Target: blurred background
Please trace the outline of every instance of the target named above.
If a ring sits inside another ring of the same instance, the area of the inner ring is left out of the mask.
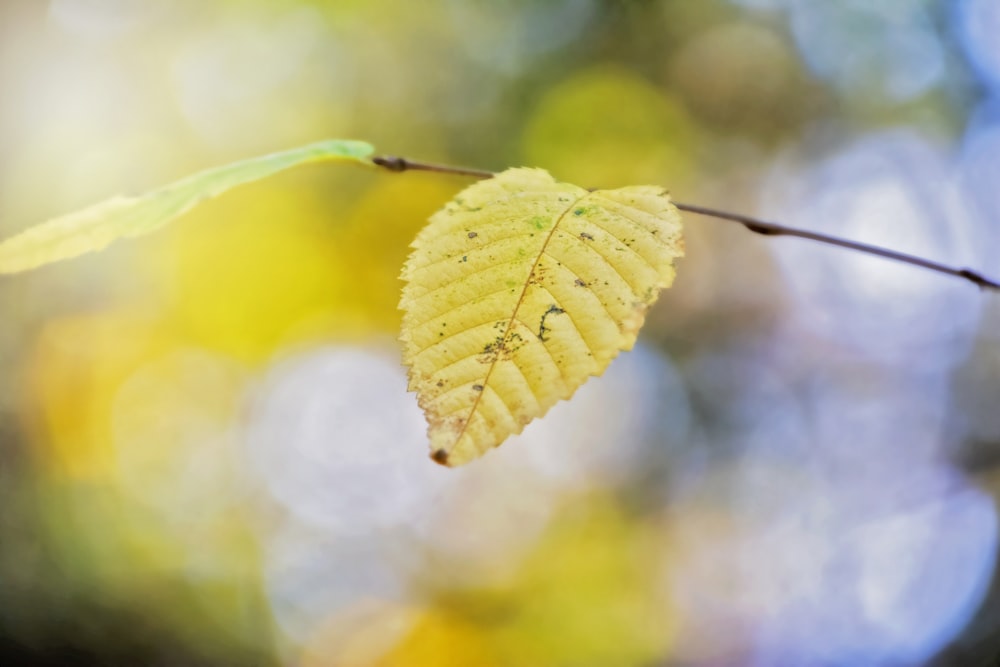
[[[706,666],[1000,665],[997,503],[1000,486],[1000,298],[958,280],[792,239],[764,239],[728,223],[687,215],[687,254],[632,351],[519,436],[473,465],[450,471],[428,461],[423,421],[398,359],[398,275],[408,244],[427,217],[469,181],[452,175],[378,173],[334,163],[305,167],[214,200],[157,235],[0,282],[0,662],[6,665]],[[994,0],[495,0],[491,2],[379,0],[4,0],[0,5],[0,236],[119,193],[133,195],[203,168],[328,137],[367,139],[382,152],[491,169],[529,164],[586,187],[662,183],[681,201],[738,211],[1000,275],[1000,4]]]

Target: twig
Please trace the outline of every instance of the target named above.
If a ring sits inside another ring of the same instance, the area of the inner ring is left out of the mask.
[[[966,280],[984,290],[1000,290],[1000,283],[968,268],[956,268],[911,255],[876,246],[809,231],[789,227],[740,214],[674,201],[674,205],[680,210],[740,224],[750,231],[761,235],[796,237],[879,257]],[[379,156],[372,159],[373,163],[390,171],[399,172],[415,170],[470,176],[483,179],[493,177],[496,173],[484,170],[421,162],[394,156]]]
[[[680,210],[739,223],[752,232],[769,236],[787,236],[801,238],[860,252],[911,265],[967,280],[983,289],[1000,290],[1000,283],[989,279],[979,273],[966,268],[957,269],[925,259],[876,246],[781,225],[764,221],[747,216],[674,201],[674,205]]]
[[[413,171],[424,171],[471,176],[483,179],[495,177],[495,172],[471,168],[460,167],[413,161],[405,158],[394,156],[377,156],[371,159],[374,164],[394,172]]]

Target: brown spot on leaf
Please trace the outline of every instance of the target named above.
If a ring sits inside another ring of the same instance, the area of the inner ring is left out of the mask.
[[[432,460],[439,464],[444,465],[448,465],[448,460],[449,456],[447,451],[444,449],[439,449],[434,451],[431,456]]]
[[[588,283],[580,278],[576,278],[575,283],[576,286],[583,287],[587,287]]]
[[[483,385],[479,384],[472,384],[472,389],[477,392],[482,392],[484,389]]]
[[[543,264],[540,264],[535,266],[528,278],[528,285],[538,285],[542,284],[546,276],[549,267]]]
[[[498,337],[494,341],[487,344],[482,348],[481,354],[488,355],[492,355],[496,353],[500,345],[502,345],[502,337]]]
[[[467,235],[470,239],[476,238],[478,235],[478,233],[474,231],[470,231]]]
[[[594,237],[590,234],[586,232],[580,232],[579,236],[582,240],[586,240],[593,241]]]

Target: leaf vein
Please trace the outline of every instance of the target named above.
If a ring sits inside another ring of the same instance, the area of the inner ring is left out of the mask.
[[[410,327],[416,328],[424,325],[436,319],[450,315],[462,309],[469,307],[473,303],[469,302],[463,302],[444,311],[432,315],[423,320],[419,321],[408,320],[407,323]],[[481,302],[500,293],[508,292],[511,288],[507,287],[502,288],[477,297],[476,301]]]
[[[581,200],[586,195],[580,195],[571,202],[556,219],[551,230],[542,245],[525,281],[524,287],[503,334],[505,340],[511,328],[531,284],[531,278],[548,245],[558,230],[560,224],[565,217]],[[455,438],[450,448],[446,450],[449,455],[459,443],[466,432],[469,422],[477,409],[481,398],[481,394],[476,397],[461,430]],[[484,387],[488,385],[488,381],[497,363],[496,358],[490,365],[483,383]]]
[[[562,310],[562,314],[567,315],[572,326],[587,350],[588,353],[591,358],[596,358],[594,354],[595,350],[587,340],[568,309],[563,308],[559,299],[546,287],[541,287],[551,298],[555,303],[556,306]]]
[[[562,260],[549,252],[545,252],[547,256],[558,263],[560,267],[568,272],[577,280],[585,284],[588,282],[582,276],[572,269]],[[596,291],[588,287],[588,291],[594,295],[598,302],[602,307],[609,320],[615,323],[616,319],[611,312],[608,306]]]
[[[463,275],[454,281],[441,284],[429,289],[428,291],[414,298],[415,305],[428,296],[434,295],[443,290],[456,287],[471,278],[496,268],[512,264],[520,263],[524,260],[518,259],[498,263]],[[410,279],[411,285],[415,280],[411,275]]]
[[[655,225],[651,228],[631,216],[627,215],[620,210],[615,210],[609,207],[603,206],[609,212],[629,222],[644,232],[661,246],[665,249],[673,251],[674,245],[666,239],[658,234],[652,232],[659,231],[660,227]],[[654,220],[659,220],[653,214],[638,208],[603,196],[595,192],[591,194],[595,199],[599,199],[614,205],[621,209],[630,210],[648,216]]]
[[[638,291],[634,285],[629,281],[618,267],[605,255],[596,248],[594,244],[581,241],[567,232],[563,233],[584,245],[588,249],[600,257],[604,264],[608,266],[623,282],[635,295]],[[644,259],[643,261],[647,266],[651,266]]]

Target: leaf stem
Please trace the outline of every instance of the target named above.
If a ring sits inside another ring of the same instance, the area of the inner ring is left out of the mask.
[[[922,258],[881,247],[823,234],[790,227],[758,219],[750,216],[674,201],[674,205],[680,210],[740,224],[750,231],[761,235],[795,237],[871,255],[966,280],[984,290],[1000,290],[1000,283],[968,268],[956,268]],[[414,171],[425,171],[470,176],[482,179],[494,177],[495,173],[485,170],[416,161],[396,156],[378,156],[371,159],[374,164],[393,172]]]

